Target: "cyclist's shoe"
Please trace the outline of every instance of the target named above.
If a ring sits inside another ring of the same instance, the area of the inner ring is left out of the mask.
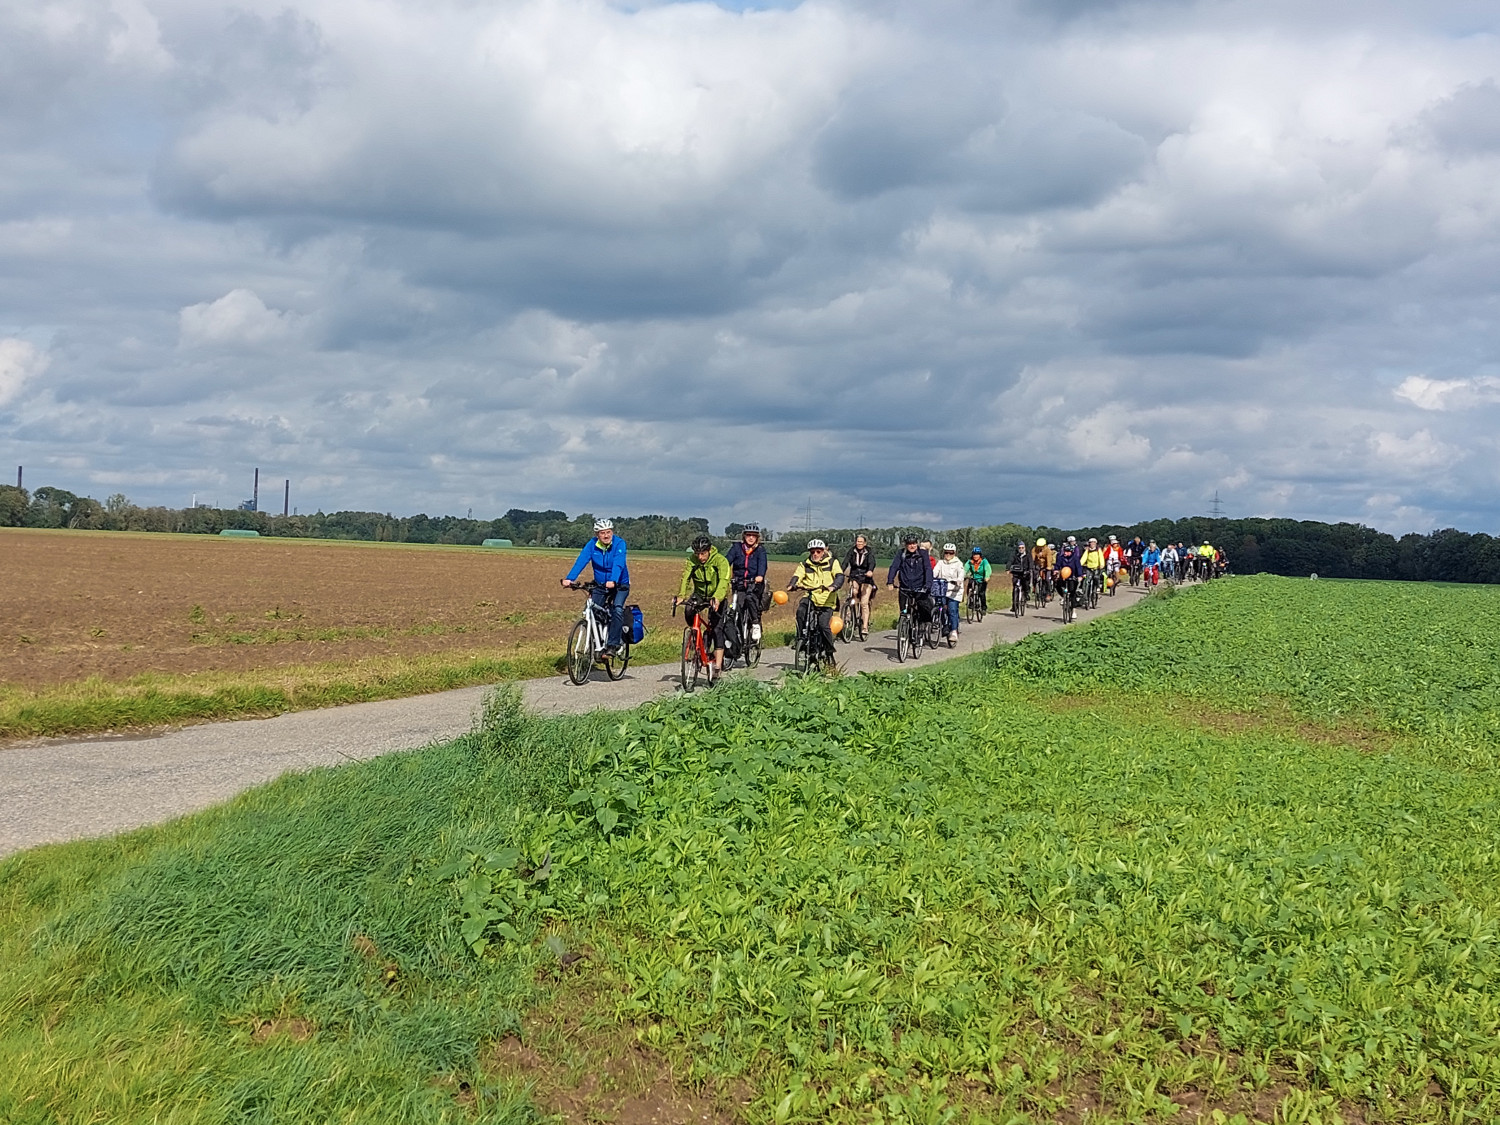
[[[750,638],[753,643],[759,643],[761,639],[761,626],[757,624],[750,626]]]
[[[619,655],[621,651],[621,646],[615,645],[607,645],[601,650],[601,654],[606,657],[614,657]]]

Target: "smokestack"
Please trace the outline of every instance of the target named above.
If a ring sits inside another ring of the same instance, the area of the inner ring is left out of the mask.
[[[18,490],[22,489],[23,471],[23,466],[18,466],[17,473],[17,488]]]
[[[290,481],[288,477],[285,482],[284,503],[283,516],[286,517],[289,513],[289,499]]]
[[[258,504],[258,481],[259,471],[257,466],[254,471],[254,480],[252,498],[252,511],[259,511]]]

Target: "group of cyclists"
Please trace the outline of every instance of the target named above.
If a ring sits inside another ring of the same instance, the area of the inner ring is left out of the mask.
[[[1040,536],[1033,546],[1019,540],[1007,568],[1022,601],[1033,599],[1043,605],[1055,593],[1077,606],[1081,589],[1112,590],[1122,581],[1153,587],[1162,581],[1204,580],[1227,572],[1228,558],[1207,540],[1200,546],[1169,543],[1163,548],[1138,536],[1123,544],[1114,535],[1081,543],[1070,534],[1059,547]],[[694,539],[673,609],[681,605],[688,620],[703,613],[711,635],[715,670],[722,669],[727,644],[737,636],[759,645],[762,619],[773,599],[762,532],[757,523],[745,524],[737,540],[722,553],[707,534]],[[932,623],[953,643],[957,640],[965,597],[985,613],[993,568],[978,546],[963,560],[953,542],[944,543],[938,554],[930,541],[909,533],[885,574],[886,588],[896,590],[900,609],[925,625]],[[787,593],[801,593],[796,612],[798,633],[817,636],[830,659],[834,650],[833,620],[843,596],[850,639],[867,640],[878,583],[877,561],[866,536],[860,533],[841,561],[822,539],[812,538],[786,586]],[[620,652],[630,582],[624,541],[614,533],[612,520],[594,520],[594,534],[560,584],[574,587],[586,565],[593,569],[590,597],[607,622],[606,657]]]

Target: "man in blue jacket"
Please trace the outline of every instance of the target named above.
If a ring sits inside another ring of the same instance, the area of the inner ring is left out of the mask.
[[[591,565],[594,587],[590,595],[595,604],[607,611],[609,623],[605,655],[614,655],[621,647],[625,604],[628,597],[630,582],[626,559],[626,542],[614,534],[612,520],[596,519],[593,526],[595,537],[583,548],[568,575],[560,581],[564,588],[574,586],[585,565]]]
[[[758,523],[748,523],[743,528],[741,541],[729,549],[728,555],[731,566],[731,588],[735,595],[736,612],[742,615],[749,628],[749,638],[756,643],[761,639],[761,618],[764,607],[763,598],[766,591],[767,559]]]
[[[931,620],[933,605],[931,594],[933,563],[928,552],[920,547],[916,535],[906,535],[901,553],[897,554],[888,571],[888,587],[898,587],[899,604],[904,606],[909,600],[914,600],[916,605],[916,616],[918,623],[924,624]]]

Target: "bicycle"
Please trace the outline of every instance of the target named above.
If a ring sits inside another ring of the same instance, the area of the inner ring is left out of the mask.
[[[712,654],[704,640],[710,631],[703,615],[706,605],[690,599],[685,603],[673,598],[673,614],[675,618],[678,605],[682,604],[684,620],[689,622],[684,629],[680,674],[683,690],[688,693],[694,691],[700,679],[705,679],[705,686],[712,687],[717,680],[718,672],[713,663]]]
[[[859,611],[859,604],[855,594],[855,583],[846,583],[844,598],[837,610],[843,618],[844,626],[836,638],[839,642],[847,644],[855,640],[859,631],[857,626],[860,620]]]
[[[1021,580],[1021,575],[1016,572],[1011,572],[1012,584],[1012,599],[1011,612],[1015,618],[1024,617],[1027,599],[1025,589],[1025,585]]]
[[[1045,609],[1055,592],[1051,573],[1043,568],[1034,568],[1032,574],[1032,593],[1034,605],[1038,610]]]
[[[1132,587],[1137,587],[1141,585],[1142,578],[1144,569],[1144,565],[1141,559],[1132,556],[1129,566],[1129,582]]]
[[[605,608],[595,603],[590,595],[600,585],[596,583],[578,583],[572,588],[585,592],[584,607],[579,619],[570,632],[567,646],[566,661],[569,679],[576,685],[582,686],[589,678],[594,665],[602,663],[610,680],[619,680],[624,674],[630,659],[629,621],[625,622],[628,630],[622,630],[622,643],[617,656],[604,655],[608,635],[609,615]]]
[[[827,648],[827,642],[818,626],[818,608],[812,604],[810,595],[804,595],[798,607],[799,622],[793,645],[793,669],[796,674],[805,675],[815,666],[826,665],[831,668],[836,666],[836,653]]]
[[[934,587],[931,595],[934,605],[934,610],[927,625],[927,645],[935,650],[940,642],[946,640],[950,648],[955,647],[956,642],[951,636],[948,619],[946,589],[946,580],[934,579]],[[942,591],[940,595],[937,591],[940,582]]]
[[[908,654],[914,659],[919,658],[924,642],[926,631],[925,627],[917,621],[915,611],[916,595],[899,591],[900,611],[897,628],[897,662],[904,662]]]
[[[1083,604],[1085,608],[1090,610],[1097,609],[1100,593],[1101,582],[1098,572],[1090,570],[1085,572],[1084,581]]]
[[[736,631],[739,659],[743,659],[747,668],[757,667],[762,654],[761,642],[752,638],[750,632],[750,623],[741,608],[744,599],[759,596],[758,590],[740,591],[732,592],[728,612],[732,613],[733,627]],[[725,660],[729,660],[727,652]]]
[[[972,625],[982,623],[986,611],[978,583],[971,578],[965,581],[965,602],[967,623]]]
[[[1061,580],[1058,587],[1061,613],[1061,618],[1064,625],[1071,623],[1076,617],[1077,608],[1075,603],[1076,593],[1076,586],[1083,580]]]

